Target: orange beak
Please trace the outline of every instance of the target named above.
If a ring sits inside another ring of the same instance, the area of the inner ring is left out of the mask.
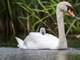
[[[69,8],[68,13],[68,15],[74,17],[75,17],[75,14],[73,10],[72,12]]]

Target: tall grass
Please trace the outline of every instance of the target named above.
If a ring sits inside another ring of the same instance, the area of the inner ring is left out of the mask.
[[[38,25],[42,23],[43,24],[45,24],[45,21],[52,19],[54,19],[53,15],[54,17],[55,13],[55,10],[57,9],[55,9],[58,2],[57,1],[49,0],[51,1],[46,1],[34,0],[36,1],[32,1],[32,3],[20,2],[16,2],[16,4],[22,8],[24,11],[25,9],[25,11],[27,15],[26,17],[24,16],[19,16],[20,19],[27,20],[26,22],[28,22],[27,25],[29,31],[31,27],[32,32],[33,31],[35,31],[35,27],[37,27],[35,26],[40,27],[36,25]],[[29,25],[30,23],[31,25],[32,26]],[[34,2],[36,3],[33,3]]]

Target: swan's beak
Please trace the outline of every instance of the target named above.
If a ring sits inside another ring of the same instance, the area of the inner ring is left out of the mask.
[[[75,12],[74,14],[75,11],[73,7],[71,6],[66,5],[67,7],[67,11],[69,16],[75,17]]]
[[[74,17],[75,17],[75,14],[73,10],[69,9],[68,11],[68,15]]]

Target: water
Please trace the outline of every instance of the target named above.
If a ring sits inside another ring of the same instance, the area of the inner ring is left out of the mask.
[[[16,48],[0,48],[0,60],[80,60],[80,50],[78,49],[74,49],[70,48],[66,50],[27,50]]]

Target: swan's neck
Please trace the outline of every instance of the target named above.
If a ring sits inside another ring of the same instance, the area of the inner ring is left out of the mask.
[[[60,42],[60,47],[58,48],[67,48],[67,42],[65,34],[64,21],[64,15],[62,11],[60,11],[57,7],[56,13],[57,17],[58,29]]]

